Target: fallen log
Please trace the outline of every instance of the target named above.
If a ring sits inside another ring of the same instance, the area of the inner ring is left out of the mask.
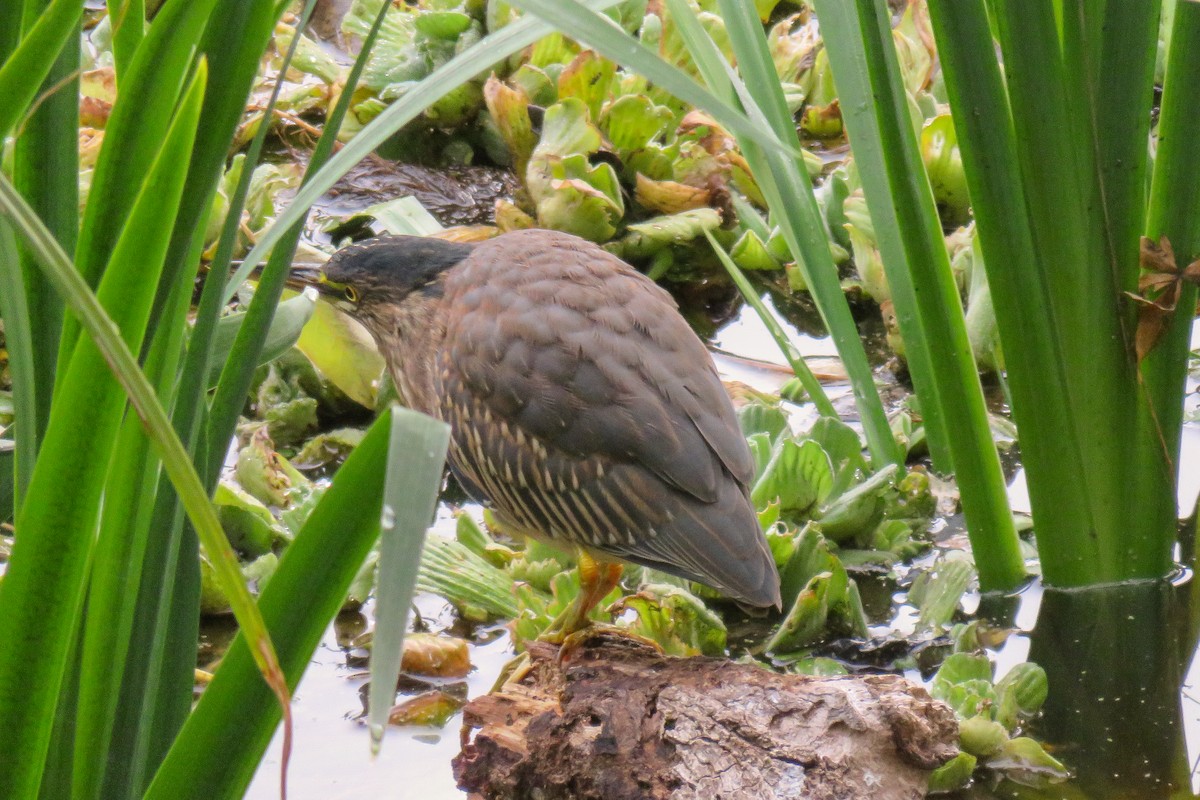
[[[462,751],[452,764],[457,782],[472,798],[486,800],[919,800],[924,797],[929,772],[957,754],[957,724],[952,710],[898,675],[814,677],[776,674],[758,666],[708,658],[671,658],[626,637],[600,634],[571,649],[569,659],[560,664],[556,647],[540,643],[531,644],[529,666],[494,693],[472,700],[465,708]]]

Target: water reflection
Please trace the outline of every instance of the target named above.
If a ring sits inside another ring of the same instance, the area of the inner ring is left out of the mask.
[[[1046,590],[1032,639],[1031,658],[1047,670],[1051,689],[1043,715],[1034,725],[1034,732],[1077,772],[1076,784],[1090,796],[1109,798],[1167,798],[1177,786],[1173,779],[1174,767],[1183,751],[1180,691],[1184,632],[1180,611],[1186,607],[1187,592],[1164,581],[1067,592]]]
[[[1200,660],[1195,656],[1194,585],[1191,581],[1157,581],[1071,591],[1034,587],[1022,594],[1012,619],[1020,625],[1036,609],[1036,624],[1009,639],[999,653],[998,675],[1027,655],[1012,650],[1028,646],[1028,658],[1047,670],[1050,692],[1041,715],[1031,724],[1029,733],[1045,743],[1048,750],[1071,767],[1075,777],[1067,784],[1037,789],[1007,782],[995,787],[977,786],[959,796],[965,800],[992,798],[1035,800],[1144,800],[1193,798],[1198,787],[1195,767],[1200,759],[1200,692],[1195,689],[1200,678]]]

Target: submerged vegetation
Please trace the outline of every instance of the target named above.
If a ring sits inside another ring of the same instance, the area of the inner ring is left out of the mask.
[[[404,637],[413,591],[441,596],[454,608],[460,636],[503,623],[518,652],[581,591],[573,555],[496,534],[473,505],[457,509],[456,536],[421,543],[438,487],[447,428],[402,409],[365,332],[312,295],[283,295],[291,263],[318,264],[333,247],[376,233],[405,233],[475,240],[528,226],[558,229],[595,241],[686,298],[742,295],[769,320],[796,379],[783,398],[731,385],[756,469],[750,492],[784,584],[782,613],[750,618],[709,588],[638,567],[593,612],[679,655],[727,655],[802,674],[889,669],[919,677],[960,716],[962,754],[933,775],[931,791],[1058,784],[1072,762],[1028,734],[1073,741],[1069,724],[1037,724],[1039,708],[1086,704],[1087,649],[1061,638],[997,676],[992,655],[1016,627],[1008,597],[1034,573],[1057,589],[1145,580],[1150,597],[1048,600],[1089,623],[1137,608],[1151,629],[1173,617],[1161,595],[1178,551],[1190,560],[1195,541],[1179,537],[1176,501],[1200,261],[1199,4],[1188,0],[1137,3],[831,0],[592,0],[355,0],[340,20],[321,1],[133,0],[93,12],[77,0],[26,0],[0,6],[0,563],[0,725],[20,733],[0,758],[0,796],[193,797],[243,793],[330,618],[374,598],[370,724],[445,724],[462,699],[435,688],[394,708],[396,674],[461,675],[467,645],[446,635]],[[798,354],[757,293],[802,300],[837,346],[846,376],[843,399]],[[192,709],[200,617],[233,612],[242,631]],[[1015,456],[1025,469],[1033,520],[1011,514],[1005,483]],[[858,328],[868,318],[885,326],[888,365],[874,369]],[[1197,637],[1192,623],[1170,643],[1138,650],[1189,653]],[[876,381],[910,378],[913,393],[884,402]],[[1079,745],[1077,768],[1104,762]]]

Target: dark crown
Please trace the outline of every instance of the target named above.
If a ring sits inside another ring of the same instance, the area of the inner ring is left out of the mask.
[[[410,291],[429,283],[446,270],[459,263],[470,254],[472,248],[470,244],[417,236],[397,235],[374,238],[348,246],[336,252],[321,270],[331,282],[365,287],[380,286],[406,291]]]

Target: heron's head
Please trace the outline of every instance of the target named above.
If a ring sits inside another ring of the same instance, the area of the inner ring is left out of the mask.
[[[342,248],[320,267],[298,267],[291,271],[289,283],[294,286],[313,286],[334,305],[354,317],[366,322],[391,318],[416,304],[436,303],[441,298],[442,280],[445,272],[466,258],[473,246],[469,244],[428,237],[398,235],[371,239]]]

